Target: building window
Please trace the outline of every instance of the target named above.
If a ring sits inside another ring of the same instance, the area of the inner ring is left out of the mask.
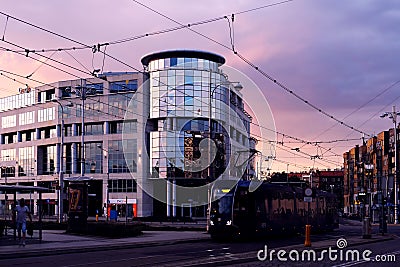
[[[109,192],[115,193],[120,192],[128,193],[129,192],[137,192],[137,184],[135,180],[133,179],[120,179],[116,180],[109,180],[108,185]]]
[[[67,144],[64,146],[63,153],[63,158],[65,161],[64,168],[64,172],[67,174],[71,174],[72,172],[72,166],[73,162],[72,157],[72,144]]]
[[[38,110],[38,122],[43,122],[53,120],[55,119],[55,107],[49,107],[51,108],[47,108],[40,110]]]
[[[47,101],[51,101],[54,97],[55,99],[55,89],[52,89],[48,90],[41,92],[38,93],[38,102],[41,103],[45,103]]]
[[[8,128],[15,127],[16,125],[16,115],[11,115],[13,116],[8,116],[2,117],[2,128]]]
[[[1,167],[1,177],[15,177],[15,167],[7,166],[5,167]]]
[[[109,123],[109,133],[112,134],[121,134],[122,132],[123,127],[123,123],[121,122],[114,121]]]
[[[90,89],[94,89],[96,92],[96,94],[103,94],[103,83],[95,83],[93,84],[86,84],[86,88]]]
[[[126,112],[133,113],[132,108],[136,108],[137,105],[135,101],[130,105],[129,104],[132,99],[133,95],[133,93],[123,93],[125,94],[120,93],[122,94],[118,94],[110,95],[108,98],[108,113],[113,116],[117,117],[118,116],[122,118],[124,117]],[[129,106],[129,111],[127,111],[127,110],[128,104]]]
[[[4,139],[5,143],[5,144],[9,144],[16,143],[18,141],[17,138],[17,133],[9,133],[4,135],[5,141]]]
[[[1,161],[11,161],[16,160],[16,149],[2,149],[1,151],[0,149],[1,157]]]
[[[35,104],[35,96],[36,92],[30,88],[25,88],[25,93],[16,95],[14,95],[3,98],[0,99],[0,111],[2,111],[14,109],[26,106],[30,106],[34,104]]]
[[[41,152],[37,154],[41,154],[43,159],[42,166],[41,174],[49,175],[50,174],[54,174],[56,170],[55,168],[57,165],[57,160],[58,162],[57,155],[57,150],[55,145],[50,145],[52,146],[43,146],[38,148]],[[39,155],[38,158],[40,158]]]
[[[104,133],[103,127],[103,123],[97,123],[95,124],[85,124],[85,135],[103,135]]]
[[[71,97],[71,87],[69,86],[67,87],[60,87],[59,90],[60,90],[62,94],[62,98],[69,97]]]
[[[109,167],[109,173],[125,173],[132,172],[137,173],[137,139],[131,139],[127,140],[124,140],[125,144],[124,148],[121,140],[115,141],[109,141],[108,157],[109,163],[108,161]]]
[[[35,131],[26,131],[21,133],[22,142],[31,141],[35,140]]]
[[[73,136],[73,132],[72,125],[64,125],[64,136]]]
[[[112,134],[120,134],[124,131],[127,133],[137,133],[137,120],[128,120],[124,121],[113,121],[109,123],[109,133]]]
[[[123,126],[123,131],[125,131],[125,133],[137,133],[137,120],[125,120]]]
[[[103,153],[101,147],[102,143],[100,142],[95,142],[91,143],[85,143],[85,173],[102,173]]]
[[[31,124],[35,122],[34,115],[35,117],[35,111],[30,111],[32,112],[27,112],[19,114],[19,125],[24,125]]]
[[[19,162],[18,171],[18,176],[33,176],[34,174],[35,161],[34,148],[33,146],[29,146],[31,147],[27,147],[19,148],[19,159],[18,164]]]
[[[41,139],[45,139],[57,137],[57,132],[56,127],[48,127],[46,128],[41,128],[40,131],[40,135]]]
[[[124,91],[133,91],[137,90],[137,80],[124,80],[126,81],[122,81],[110,82],[110,89],[109,87],[110,93],[114,93]]]

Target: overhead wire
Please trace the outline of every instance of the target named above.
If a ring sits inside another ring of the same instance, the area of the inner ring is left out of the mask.
[[[46,32],[51,32],[53,34],[57,34],[55,35],[59,36],[63,38],[66,38],[71,41],[73,41],[73,40],[67,37],[59,35],[60,34],[53,33],[53,32],[45,30],[48,31]],[[29,23],[27,24],[35,27],[37,25],[34,25]],[[41,28],[39,29],[46,30],[41,27],[39,27],[39,28]],[[92,47],[90,46],[84,45],[86,46],[84,47]],[[117,60],[117,61],[121,62],[118,60]],[[126,63],[123,64],[126,65]],[[75,40],[74,42],[76,42]],[[105,52],[104,54],[106,54]]]
[[[335,121],[348,128],[354,131],[358,132],[367,136],[371,135],[367,133],[354,127],[345,122],[338,119],[332,115],[315,105],[310,102],[276,79],[264,71],[259,67],[246,58],[242,55],[236,50],[232,50],[232,48],[206,35],[191,28],[187,29],[191,31],[198,35],[231,51],[245,63],[253,68],[263,76],[274,83],[279,87],[292,95],[307,105],[316,110],[320,113]],[[136,0],[131,0],[141,6],[179,25],[185,25],[180,22],[152,8]],[[281,3],[286,3],[290,1],[285,1]]]
[[[18,54],[22,56],[25,56],[29,57],[33,59],[49,66],[58,70],[66,73],[77,78],[81,77],[71,73],[54,66],[45,62],[43,62],[29,55],[29,53],[25,55],[23,55],[20,52],[9,49],[6,51],[10,51]],[[99,78],[97,76],[93,76],[93,74],[89,72],[86,72],[77,68],[50,58],[46,57],[44,58],[50,59],[50,60],[62,65],[81,72],[88,75],[92,75],[92,77],[97,78]],[[13,43],[9,41],[5,42],[9,44],[25,50],[27,50],[25,48],[19,45]],[[301,140],[292,136],[276,132],[282,135],[296,140]],[[256,123],[251,122],[252,124],[262,128],[267,128],[260,125],[254,124]],[[135,68],[134,69],[141,73],[143,73],[143,72]],[[303,140],[302,141],[306,143],[308,141]],[[32,53],[37,54],[36,52],[32,52]],[[186,94],[185,92],[182,93]],[[271,130],[272,129],[268,129],[269,130]],[[4,49],[6,48],[1,48]]]

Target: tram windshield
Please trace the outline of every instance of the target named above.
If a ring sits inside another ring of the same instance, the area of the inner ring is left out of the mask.
[[[220,217],[230,216],[232,211],[233,198],[233,194],[231,193],[223,193],[220,189],[216,189],[213,193],[214,193],[212,197],[213,201],[211,205],[211,215],[217,216]]]

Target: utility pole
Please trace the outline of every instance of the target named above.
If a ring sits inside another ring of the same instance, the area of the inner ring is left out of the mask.
[[[84,144],[85,126],[84,121],[85,101],[88,95],[93,94],[97,93],[96,92],[95,88],[87,88],[86,85],[86,80],[82,79],[80,81],[80,85],[75,87],[76,88],[71,89],[71,92],[75,94],[79,97],[80,97],[82,105],[81,110],[81,176],[83,177],[85,173],[85,162],[84,155],[85,157],[84,148]]]
[[[58,222],[61,223],[63,222],[63,198],[64,186],[64,182],[63,175],[64,177],[63,168],[64,168],[63,161],[63,157],[64,137],[64,107],[58,99],[54,98],[50,101],[57,103],[60,106],[61,110],[61,115],[62,119],[61,120],[60,135],[61,139],[60,146],[59,154],[60,152],[59,159],[59,186],[58,207]],[[72,107],[73,105],[74,104],[70,103],[65,106],[69,107]]]

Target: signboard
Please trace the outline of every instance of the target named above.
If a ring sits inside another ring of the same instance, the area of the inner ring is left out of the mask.
[[[76,186],[76,188],[69,188],[69,193],[68,191],[69,197],[69,211],[76,212],[81,212],[85,211],[83,209],[83,186]]]
[[[137,200],[135,199],[109,199],[109,204],[136,204],[137,202]]]
[[[312,197],[304,197],[304,202],[312,202]]]

